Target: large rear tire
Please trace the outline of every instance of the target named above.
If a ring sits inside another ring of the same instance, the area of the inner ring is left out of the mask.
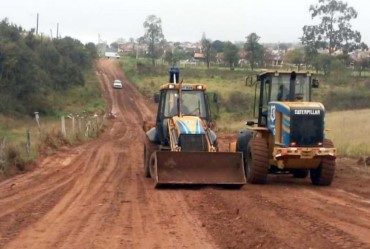
[[[268,149],[267,142],[263,138],[257,137],[253,137],[250,141],[248,145],[248,151],[245,163],[245,169],[247,177],[247,182],[254,184],[265,184],[267,181],[268,170],[269,166]]]
[[[152,152],[150,156],[149,163],[149,167],[150,177],[151,177],[156,180],[157,164],[157,154],[154,152]]]
[[[312,184],[322,186],[327,186],[331,185],[335,172],[335,168],[336,164],[335,159],[327,158],[323,158],[320,165],[318,168],[310,170],[310,176]],[[333,142],[331,140],[325,139],[323,144],[325,148],[333,148],[334,146]]]

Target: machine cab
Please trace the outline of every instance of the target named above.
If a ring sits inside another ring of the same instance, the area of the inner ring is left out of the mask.
[[[260,96],[255,99],[259,102],[255,104],[255,108],[254,113],[258,112],[258,126],[266,126],[268,107],[268,103],[273,101],[284,102],[294,102],[298,101],[303,102],[311,102],[312,88],[318,88],[318,81],[312,78],[312,74],[307,72],[279,72],[274,72],[263,72],[257,76],[256,95]]]
[[[156,121],[157,133],[160,141],[164,141],[168,140],[167,123],[169,119],[175,116],[181,117],[184,116],[194,116],[198,117],[202,120],[209,124],[211,120],[211,117],[208,99],[205,93],[206,86],[202,84],[179,84],[169,83],[165,84],[161,87],[160,94],[157,98],[159,106]]]
[[[208,110],[206,103],[206,97],[203,91],[197,91],[191,90],[187,91],[186,88],[191,88],[195,87],[191,85],[182,85],[183,89],[180,94],[179,89],[173,89],[169,88],[164,90],[161,92],[160,115],[165,118],[169,118],[175,116],[197,116],[203,119],[207,120],[209,119],[207,110]],[[200,85],[198,87],[202,88],[204,86]],[[171,88],[171,85],[167,86]]]

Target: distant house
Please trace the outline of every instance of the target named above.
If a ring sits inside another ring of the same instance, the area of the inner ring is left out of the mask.
[[[197,61],[201,61],[204,62],[206,57],[203,53],[194,53],[193,58],[193,59]]]
[[[363,59],[370,58],[370,51],[365,51],[357,50],[351,53],[350,54],[351,59],[356,62],[358,62],[362,60]]]
[[[217,52],[215,57],[216,63],[222,63],[223,61],[224,55],[225,54],[221,52]]]
[[[284,57],[284,51],[279,49],[275,50],[272,50],[272,54],[273,58],[272,62],[272,66],[282,66],[284,63],[283,59]]]
[[[128,54],[133,54],[135,49],[135,44],[133,43],[122,43],[124,44],[119,44],[118,50],[122,53],[127,55]]]
[[[240,49],[242,50],[239,50],[238,54],[239,58],[246,58],[247,54],[247,53],[244,49]]]

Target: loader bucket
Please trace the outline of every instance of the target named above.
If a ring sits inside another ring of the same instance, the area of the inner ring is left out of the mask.
[[[211,184],[234,185],[242,186],[246,183],[242,158],[242,153],[220,152],[182,152],[158,151],[153,154],[154,160],[152,160],[152,176],[155,180],[156,186],[168,184]]]

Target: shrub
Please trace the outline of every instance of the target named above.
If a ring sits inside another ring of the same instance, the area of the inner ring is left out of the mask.
[[[369,93],[360,89],[351,90],[349,89],[347,89],[342,90],[332,90],[328,92],[323,101],[323,103],[327,110],[331,111],[336,110],[346,110],[355,109],[370,108],[369,95]]]
[[[370,89],[370,79],[368,79],[364,81],[364,86],[366,89]]]
[[[22,151],[22,147],[26,149],[25,144],[22,144],[18,146],[11,144],[7,144],[3,141],[0,147],[0,174],[7,174],[15,167],[17,167],[13,169],[16,169],[20,171],[24,171],[26,168],[26,164],[32,162],[33,160],[33,155],[28,154],[24,149]]]
[[[249,111],[251,105],[249,104],[254,102],[254,96],[248,95],[244,93],[238,92],[232,92],[229,96],[229,97],[226,101],[222,103],[227,112],[235,113],[240,114],[247,113],[245,112]]]

